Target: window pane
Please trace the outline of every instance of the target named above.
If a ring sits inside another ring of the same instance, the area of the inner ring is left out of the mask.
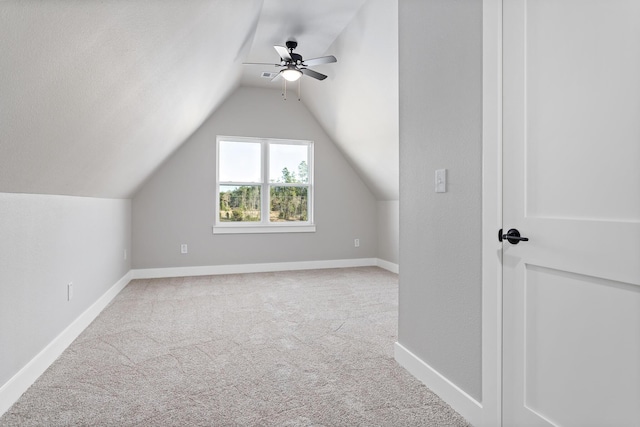
[[[239,221],[246,222],[261,221],[261,205],[260,186],[230,186],[220,185],[220,198],[219,202],[220,212],[220,222],[230,222]]]
[[[219,178],[221,182],[234,182],[243,183],[254,182],[258,183],[261,182],[261,143],[255,143],[220,141],[219,146]]]
[[[308,183],[308,145],[269,144],[269,182],[295,183]]]
[[[293,187],[271,186],[270,191],[270,213],[269,218],[271,222],[308,221],[308,187]]]

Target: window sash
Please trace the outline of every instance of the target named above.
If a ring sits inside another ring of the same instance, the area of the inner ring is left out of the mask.
[[[284,140],[218,136],[216,143],[216,192],[214,234],[233,233],[232,229],[253,230],[247,232],[278,232],[282,231],[295,232],[315,232],[314,217],[314,202],[313,179],[314,175],[313,146],[313,141],[291,140]],[[222,142],[252,142],[261,144],[261,182],[231,182],[219,180],[220,160],[220,144]],[[293,145],[306,145],[307,182],[284,183],[280,182],[269,182],[270,170],[269,147],[274,144]],[[220,191],[223,186],[255,186],[260,187],[261,198],[260,209],[260,221],[225,221],[221,219]],[[271,207],[271,191],[272,187],[298,187],[307,189],[306,211],[308,216],[306,221],[270,221]]]

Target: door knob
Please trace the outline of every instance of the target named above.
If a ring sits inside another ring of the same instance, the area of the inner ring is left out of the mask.
[[[521,241],[528,241],[529,239],[525,237],[521,237],[520,232],[516,229],[511,229],[506,233],[508,234],[503,234],[503,230],[501,228],[499,231],[499,240],[501,243],[504,239],[508,240],[511,244],[517,244]]]

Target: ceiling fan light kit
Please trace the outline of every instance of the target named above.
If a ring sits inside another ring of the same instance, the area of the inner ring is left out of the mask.
[[[297,46],[297,41],[288,41],[285,43],[286,47],[277,45],[273,47],[280,56],[280,63],[276,64],[260,63],[245,63],[245,65],[273,65],[282,69],[279,72],[272,80],[276,80],[280,75],[285,80],[283,86],[283,97],[286,101],[286,82],[293,82],[298,81],[298,100],[300,100],[300,85],[299,80],[303,74],[318,80],[323,80],[328,77],[321,73],[315,71],[308,68],[310,66],[337,62],[337,59],[332,55],[315,58],[307,60],[303,59],[302,55],[292,52]]]
[[[286,80],[290,82],[292,82],[296,81],[302,76],[302,72],[298,69],[293,66],[289,66],[289,67],[281,71],[282,77]]]

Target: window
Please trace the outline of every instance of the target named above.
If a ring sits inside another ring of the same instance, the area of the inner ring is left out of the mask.
[[[315,232],[313,220],[313,142],[309,141],[268,139],[217,136],[217,147],[216,217],[214,227],[214,234],[225,233]]]

